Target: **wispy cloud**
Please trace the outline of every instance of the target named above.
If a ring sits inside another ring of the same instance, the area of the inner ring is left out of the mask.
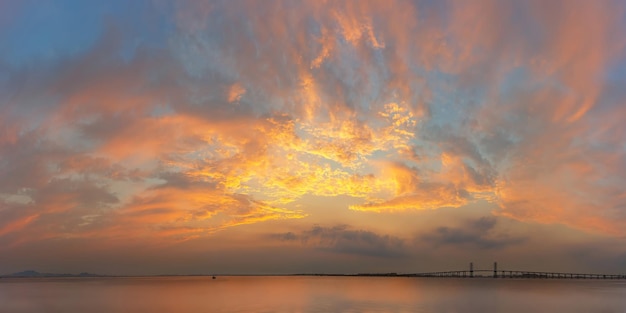
[[[498,219],[491,217],[483,217],[476,220],[470,220],[460,227],[438,227],[433,231],[422,235],[420,238],[435,247],[446,246],[454,246],[467,249],[500,249],[519,244],[524,242],[527,238],[521,237],[514,237],[501,233],[495,233],[494,230]]]

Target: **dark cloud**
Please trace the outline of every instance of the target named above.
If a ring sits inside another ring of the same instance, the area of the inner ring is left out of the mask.
[[[21,129],[15,132],[5,141],[0,140],[0,178],[0,193],[13,193],[22,188],[39,188],[47,184],[54,169],[51,165],[72,154],[72,150],[59,145],[45,137],[45,131],[41,129],[26,131]],[[4,120],[0,117],[0,123]]]
[[[404,239],[390,235],[382,235],[371,231],[365,230],[353,229],[349,226],[345,225],[341,225],[330,227],[315,225],[310,229],[302,231],[298,233],[291,232],[275,234],[270,235],[271,238],[283,241],[300,241],[302,244],[315,247],[317,249],[338,253],[342,253],[387,258],[392,258],[405,257],[409,255],[410,249],[405,243]]]
[[[208,189],[214,189],[217,187],[213,184],[211,184],[194,179],[183,173],[175,172],[159,172],[156,177],[165,181],[165,182],[157,185],[151,188],[157,189],[166,188],[189,189],[200,186],[202,186]]]
[[[491,249],[500,249],[519,244],[524,242],[527,239],[523,237],[511,237],[495,230],[498,219],[494,217],[484,217],[474,220],[469,220],[463,225],[459,227],[439,227],[427,234],[421,235],[420,239],[425,242],[436,247],[463,246],[468,248]]]

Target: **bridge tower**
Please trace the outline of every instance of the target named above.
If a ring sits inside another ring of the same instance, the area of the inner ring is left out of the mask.
[[[474,277],[473,262],[470,262],[470,269],[469,274],[470,272],[470,277]]]
[[[494,270],[493,277],[496,278],[498,277],[497,270],[497,262],[494,262]]]

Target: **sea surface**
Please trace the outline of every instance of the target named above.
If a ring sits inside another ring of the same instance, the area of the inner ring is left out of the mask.
[[[467,278],[346,277],[272,276],[220,276],[215,279],[208,277],[144,277],[120,278],[0,278],[0,312],[23,313],[57,312],[61,313],[106,312],[150,313],[161,312],[338,312],[455,312],[474,313],[503,312],[510,313],[535,312],[626,313],[626,281],[594,280],[562,280]]]

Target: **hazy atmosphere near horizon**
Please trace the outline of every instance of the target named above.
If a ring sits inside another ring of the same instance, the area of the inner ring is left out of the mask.
[[[0,275],[26,270],[54,273],[92,273],[118,275],[182,274],[265,274],[393,272],[404,273],[465,269],[471,261],[476,268],[490,268],[496,260],[502,269],[626,274],[626,1],[496,1],[338,1],[0,0]]]

